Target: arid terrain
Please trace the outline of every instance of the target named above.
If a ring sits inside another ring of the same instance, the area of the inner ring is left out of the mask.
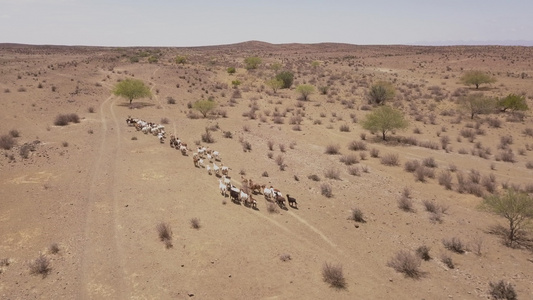
[[[533,124],[530,111],[480,114],[473,118],[457,103],[462,97],[479,91],[490,97],[504,97],[511,93],[525,96],[530,109],[533,105],[533,47],[469,46],[438,47],[274,44],[250,42],[232,45],[190,48],[120,48],[37,46],[0,44],[0,136],[12,136],[16,145],[0,152],[0,299],[490,299],[489,283],[502,280],[513,285],[519,299],[533,299],[533,254],[526,247],[508,248],[494,228],[498,225],[507,226],[506,219],[478,209],[483,197],[511,186],[533,194]],[[256,209],[232,201],[220,194],[218,177],[193,164],[192,154],[201,145],[220,152],[219,166],[228,166],[232,183],[239,188],[243,178],[274,187],[296,199],[299,207],[278,207],[259,193],[255,194]],[[404,112],[409,128],[392,132],[387,143],[360,125],[372,108],[367,99],[368,90],[376,81],[390,81],[397,91],[390,104]],[[420,263],[421,277],[411,279],[388,265],[398,251],[414,251],[427,245],[431,259]],[[165,125],[166,135],[176,134],[192,150],[186,156],[151,134],[144,134],[126,123],[128,116]],[[148,84],[154,96],[130,101],[113,95],[112,88],[121,80],[134,77]],[[476,88],[462,84],[459,78],[468,70],[482,70],[498,80]],[[264,83],[284,69],[294,73],[293,87],[275,92]],[[333,287],[322,279],[325,263],[343,268],[344,288]],[[218,107],[204,118],[190,105],[201,98],[216,101]],[[157,225],[163,222],[171,226],[170,248],[158,236]],[[36,274],[29,269],[40,255],[49,262],[49,269]],[[317,90],[304,102],[295,87],[302,84],[313,85]],[[76,114],[80,119],[65,126],[53,125],[60,114]],[[465,253],[450,252],[442,241],[461,240]],[[427,166],[425,176],[406,170],[413,160]],[[247,70],[243,60],[254,55],[262,61],[257,69]],[[399,209],[399,200],[408,190],[413,211]],[[360,209],[366,222],[351,221],[352,209]],[[452,175],[450,190],[438,182],[444,173]],[[397,154],[398,165],[385,165],[382,159]],[[439,208],[434,214],[426,210],[428,202]],[[215,142],[202,142],[206,130]],[[195,217],[200,228],[190,225]],[[235,67],[234,75],[226,70]]]

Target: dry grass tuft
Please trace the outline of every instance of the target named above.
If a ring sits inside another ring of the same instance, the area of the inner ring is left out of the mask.
[[[387,265],[392,268],[401,273],[405,274],[405,276],[416,279],[422,277],[423,273],[420,269],[421,262],[421,258],[414,254],[405,250],[403,250],[396,253],[394,257],[389,261]]]
[[[30,274],[37,275],[42,275],[43,278],[47,276],[50,272],[51,270],[50,265],[50,261],[47,257],[42,254],[40,254],[37,258],[29,263],[30,273]]]
[[[344,289],[346,286],[346,281],[344,277],[343,272],[342,265],[334,265],[327,263],[325,263],[322,268],[322,272],[323,280],[327,283],[332,287],[340,289]]]
[[[191,227],[195,229],[200,229],[201,227],[200,220],[197,218],[192,218],[190,221]]]

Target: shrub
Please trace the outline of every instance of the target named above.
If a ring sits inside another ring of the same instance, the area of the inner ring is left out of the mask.
[[[340,127],[340,131],[343,132],[350,132],[350,128],[349,125],[343,124],[345,125],[341,125]]]
[[[379,156],[379,150],[375,148],[372,148],[370,151],[370,156],[374,158],[378,158]]]
[[[269,150],[272,151],[273,151],[274,142],[270,140],[268,142],[267,140],[267,145]]]
[[[0,148],[4,149],[5,150],[9,150],[16,145],[16,140],[10,135],[3,135],[1,136],[0,137]]]
[[[441,257],[441,261],[450,269],[454,269],[454,267],[455,267],[452,259],[449,255],[445,254],[442,254]]]
[[[361,151],[367,150],[367,146],[365,142],[361,141],[351,141],[348,146],[349,150],[358,151],[363,150]]]
[[[348,168],[348,173],[351,175],[356,176],[360,176],[361,174],[360,169],[356,166],[351,166],[349,167]]]
[[[170,120],[168,118],[164,117],[165,118],[161,118],[160,123],[163,124],[169,124]]]
[[[18,130],[14,129],[13,129],[9,131],[9,135],[13,137],[14,138],[20,137],[20,132]]]
[[[73,114],[61,114],[57,116],[54,122],[54,125],[59,126],[64,126],[69,125],[67,124],[71,122],[74,123],[78,123],[80,122],[79,117],[77,114],[71,113]]]
[[[383,164],[387,166],[398,166],[399,164],[399,155],[397,154],[391,154],[393,153],[385,155],[381,159],[381,164]]]
[[[171,228],[169,224],[164,222],[160,222],[156,227],[158,234],[159,239],[164,242],[165,242],[166,248],[171,248],[172,246],[172,241],[171,243],[172,237],[172,232]]]
[[[315,181],[320,181],[320,177],[318,175],[314,174],[311,175],[310,176],[309,174],[308,179]]]
[[[332,188],[328,183],[324,183],[320,186],[321,190],[321,194],[326,197],[329,198],[333,197]]]
[[[432,157],[428,157],[430,158],[425,158],[422,163],[425,167],[436,168],[437,166],[437,164],[434,158]]]
[[[344,155],[340,158],[340,162],[344,163],[344,164],[349,166],[355,164],[357,164],[359,161],[358,156],[354,154],[347,154],[349,155]]]
[[[206,143],[214,143],[215,141],[215,140],[212,135],[209,129],[206,126],[205,131],[205,133],[201,135],[201,140]]]
[[[269,177],[269,175],[267,171],[265,171],[262,173],[262,177]]]
[[[52,243],[49,247],[48,249],[49,253],[53,254],[57,254],[60,250],[60,249],[57,243]]]
[[[284,262],[292,260],[291,259],[291,258],[290,254],[284,254],[280,255],[280,260]]]
[[[412,200],[408,197],[404,195],[402,195],[398,200],[398,207],[404,211],[409,212],[414,212],[413,204]]]
[[[404,170],[410,173],[414,173],[419,167],[420,166],[420,162],[417,160],[410,160],[412,161],[407,161],[404,165]]]
[[[340,171],[337,169],[333,167],[331,167],[325,171],[324,176],[329,179],[341,180],[340,179]]]
[[[176,104],[176,101],[173,97],[169,96],[167,98],[167,104],[174,105],[172,104]]]
[[[201,227],[200,222],[201,221],[197,218],[192,218],[190,221],[191,227],[195,229],[199,229]]]
[[[451,190],[452,188],[452,176],[450,171],[446,170],[447,171],[443,171],[439,174],[438,181],[439,185],[440,185],[444,186],[447,190]]]
[[[517,295],[514,288],[512,284],[508,283],[506,283],[502,280],[498,281],[500,282],[493,283],[495,282],[490,282],[489,285],[490,289],[489,290],[490,295],[495,299],[515,300],[517,299]]]
[[[366,220],[364,219],[364,215],[362,211],[361,210],[357,208],[353,208],[351,211],[350,217],[349,219],[354,221],[357,222],[362,223],[366,223]]]
[[[465,253],[466,249],[465,245],[462,242],[459,238],[455,237],[454,237],[450,239],[443,239],[442,242],[445,248],[456,253],[461,254]]]
[[[323,279],[326,283],[330,284],[330,286],[335,288],[342,289],[346,287],[346,281],[344,277],[343,272],[342,265],[334,265],[327,263],[325,263],[322,268],[322,273]]]
[[[37,275],[42,275],[44,279],[50,272],[51,271],[50,264],[50,260],[42,254],[40,254],[37,258],[29,263],[30,273],[30,274]]]
[[[224,130],[223,135],[225,138],[230,138],[230,140],[233,136],[232,137],[232,132],[230,131],[225,131]]]
[[[431,260],[431,257],[429,253],[430,249],[428,246],[422,245],[424,246],[421,246],[416,249],[416,253],[419,257],[425,261],[427,261]]]
[[[393,268],[398,272],[405,274],[405,276],[416,279],[420,278],[423,274],[419,268],[421,264],[421,259],[416,255],[408,251],[403,250],[396,253],[394,257],[387,263],[388,266]]]
[[[325,153],[327,154],[334,155],[339,154],[340,147],[341,146],[337,145],[329,144],[331,145],[327,145],[326,148]]]
[[[246,141],[244,141],[240,144],[242,144],[243,150],[245,152],[249,151],[248,152],[252,150],[252,146],[250,142]]]

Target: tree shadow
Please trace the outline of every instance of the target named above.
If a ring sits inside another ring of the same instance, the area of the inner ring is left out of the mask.
[[[131,103],[126,102],[118,104],[118,106],[126,107],[130,109],[141,109],[146,107],[155,106],[155,104],[146,102],[141,102],[137,101],[130,104]]]

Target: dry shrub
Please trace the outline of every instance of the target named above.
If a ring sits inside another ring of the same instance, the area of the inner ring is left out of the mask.
[[[9,150],[16,145],[16,140],[10,135],[3,135],[1,136],[0,137],[0,148],[4,149],[5,150]]]
[[[215,140],[212,135],[210,130],[206,127],[205,129],[205,133],[201,135],[201,140],[206,143],[214,143],[215,141]]]
[[[320,181],[320,177],[318,175],[314,174],[311,175],[310,176],[309,174],[308,179],[315,181]]]
[[[438,184],[444,186],[447,190],[451,190],[452,188],[452,176],[450,171],[449,170],[445,170],[440,173],[438,177]]]
[[[351,141],[348,146],[349,150],[358,151],[363,151],[367,150],[367,145],[365,142],[361,141]]]
[[[246,141],[242,141],[242,145],[243,149],[244,152],[248,152],[252,150],[252,146],[250,142]]]
[[[460,239],[461,238],[454,237],[450,239],[443,239],[442,242],[445,248],[456,253],[461,254],[465,253],[466,251],[466,247]]]
[[[326,197],[329,198],[331,198],[333,195],[332,188],[328,183],[324,183],[320,186],[321,190],[321,194]]]
[[[345,155],[341,156],[340,161],[341,162],[348,166],[359,163],[359,159],[357,155],[352,153],[352,154]]]
[[[164,222],[160,222],[156,227],[156,231],[157,229],[159,239],[164,242],[167,248],[171,248],[172,246],[172,241],[171,243],[172,237],[172,232],[171,228],[169,224]]]
[[[358,208],[352,208],[351,213],[349,219],[360,223],[366,223],[366,220],[364,219],[364,215],[362,211]]]
[[[343,132],[350,132],[350,128],[349,125],[343,124],[345,125],[341,125],[340,127],[340,131]]]
[[[56,243],[52,243],[48,248],[49,253],[53,254],[57,254],[60,250],[59,245]]]
[[[50,261],[47,257],[42,254],[40,254],[37,258],[29,263],[30,273],[30,274],[43,276],[43,278],[47,276],[50,272],[51,270],[50,265]]]
[[[399,159],[399,155],[394,153],[390,153],[390,154],[385,155],[380,159],[381,164],[388,166],[397,166],[400,164]]]
[[[200,220],[197,218],[192,218],[190,221],[191,227],[195,229],[200,229],[201,225],[200,224]]]
[[[274,142],[270,140],[268,142],[267,140],[267,145],[269,150],[272,151],[273,151]]]
[[[430,249],[428,246],[422,245],[416,249],[416,253],[419,257],[425,261],[427,261],[431,260],[431,257],[429,253]]]
[[[412,200],[408,197],[404,195],[402,195],[398,200],[398,207],[404,211],[409,212],[414,212],[413,204]]]
[[[517,299],[517,295],[514,288],[512,284],[504,282],[505,281],[501,280],[498,282],[490,282],[489,285],[490,289],[489,290],[490,295],[495,299],[515,300]]]
[[[18,130],[14,129],[13,129],[9,131],[9,135],[13,137],[14,138],[20,137],[20,132]]]
[[[327,263],[324,263],[323,267],[322,268],[322,273],[323,279],[326,283],[330,284],[330,286],[335,288],[342,289],[346,287],[346,281],[344,277],[343,272],[342,265],[335,265]]]
[[[397,252],[393,258],[387,263],[388,266],[393,268],[398,272],[405,274],[405,276],[416,279],[420,278],[423,274],[421,270],[419,269],[421,264],[421,258],[414,254],[406,250],[402,250]]]
[[[284,262],[289,261],[292,259],[290,255],[291,254],[284,254],[280,255],[280,260]]]
[[[325,153],[327,154],[334,155],[339,154],[340,148],[340,146],[338,145],[329,144],[331,145],[327,145],[326,148]]]
[[[374,158],[378,158],[379,156],[379,150],[375,148],[372,148],[370,151],[370,156]]]
[[[515,159],[513,151],[510,149],[509,149],[501,151],[499,154],[497,154],[495,158],[497,161],[501,161],[514,163],[515,161]]]
[[[340,179],[340,173],[339,169],[335,168],[336,167],[331,167],[325,171],[324,176],[329,179],[341,180]]]
[[[433,178],[435,177],[435,173],[433,169],[423,166],[419,166],[414,172],[416,180],[421,182],[425,182],[426,181],[426,177]]]
[[[454,267],[455,267],[452,259],[449,255],[445,254],[442,254],[441,257],[441,262],[442,262],[450,269],[454,269]]]
[[[20,156],[25,159],[27,159],[29,156],[30,152],[35,150],[35,146],[34,144],[30,144],[26,143],[20,147],[19,152]]]
[[[420,165],[420,162],[417,160],[410,160],[405,163],[404,166],[405,171],[412,173],[413,173],[417,170]]]
[[[350,175],[357,176],[361,176],[361,172],[359,168],[360,167],[355,166],[352,166],[348,167],[348,172]]]
[[[428,157],[430,158],[425,158],[422,163],[425,167],[434,168],[438,167],[437,166],[437,164],[434,158],[432,157]]]

